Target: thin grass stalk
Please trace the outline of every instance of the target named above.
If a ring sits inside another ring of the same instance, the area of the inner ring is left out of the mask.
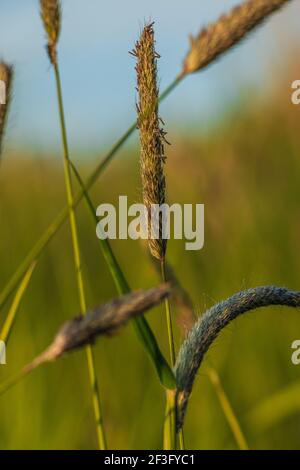
[[[177,420],[177,395],[176,391],[166,391],[166,412],[164,432],[164,450],[177,450],[178,444],[181,451],[184,447],[183,440],[183,430],[179,430],[179,435],[177,436],[176,424]],[[172,320],[170,303],[170,299],[166,296],[165,301],[165,308],[168,336],[169,347],[171,363],[172,368],[174,368],[176,359],[174,339]],[[167,282],[165,256],[161,261],[162,282]]]
[[[176,417],[177,409],[177,395],[175,391],[170,391],[166,390],[166,410],[164,430],[164,450],[177,450],[177,434],[176,429],[177,415]],[[171,363],[172,369],[175,365],[176,358],[175,351],[174,338],[173,331],[171,311],[169,298],[165,298],[165,308],[168,336],[169,347]],[[162,281],[165,282],[167,281],[166,276],[165,261],[165,257],[161,262]],[[180,438],[180,447],[182,451],[183,444],[183,435],[180,430],[181,435]]]
[[[164,424],[163,447],[164,450],[176,450],[177,448],[176,420],[176,390],[166,390],[166,398],[165,417]]]
[[[58,65],[56,61],[53,66],[54,68],[57,90],[57,94],[62,137],[64,152],[64,160],[65,180],[69,210],[70,223],[72,239],[74,260],[75,264],[80,305],[81,314],[85,315],[87,309],[84,285],[80,250],[77,225],[74,208],[74,202],[72,186],[70,161],[68,144],[64,112],[61,83]],[[107,450],[107,445],[103,421],[99,387],[95,370],[95,360],[92,348],[89,344],[86,348],[88,370],[92,395],[93,406],[96,422],[98,443],[100,450]]]
[[[167,323],[168,335],[169,347],[171,363],[172,367],[176,366],[175,365],[176,357],[175,351],[174,338],[172,320],[170,304],[170,300],[166,297],[165,302],[166,319]],[[166,275],[165,260],[164,258],[161,262],[161,275],[163,283],[168,281]]]
[[[20,304],[30,282],[33,272],[35,268],[36,264],[34,261],[27,271],[14,297],[13,301],[9,310],[5,321],[0,332],[0,340],[4,341],[7,344],[13,328],[15,320]]]
[[[208,371],[208,376],[215,390],[222,409],[225,417],[230,428],[237,445],[240,450],[250,450],[246,440],[245,436],[243,432],[229,400],[222,385],[219,375],[215,369],[209,368]]]
[[[0,383],[0,396],[4,395],[9,390],[20,382],[32,372],[31,368],[24,368],[19,371],[4,381]]]

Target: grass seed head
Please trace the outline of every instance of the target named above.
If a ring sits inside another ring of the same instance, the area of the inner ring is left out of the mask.
[[[57,63],[57,44],[59,39],[61,27],[61,6],[59,0],[40,0],[41,11],[41,15],[48,40],[47,48],[50,60],[53,65]]]
[[[221,16],[219,20],[201,31],[196,37],[190,36],[190,49],[185,59],[181,75],[184,75],[196,72],[205,67],[244,38],[248,33],[261,23],[271,14],[292,0],[249,0],[234,8],[229,14]]]
[[[143,196],[144,204],[147,210],[149,247],[152,255],[156,258],[161,260],[164,259],[166,250],[166,240],[162,238],[162,222],[160,216],[159,227],[154,227],[160,237],[156,239],[151,239],[151,207],[155,204],[160,206],[165,203],[165,191],[166,185],[164,172],[165,156],[164,145],[166,142],[165,133],[161,125],[161,121],[158,114],[158,100],[159,92],[157,82],[157,60],[159,56],[155,50],[155,45],[153,23],[145,26],[137,43],[132,53],[137,59],[136,67],[138,100],[137,106],[138,118],[138,126],[140,135],[141,151],[141,172]]]
[[[102,335],[110,335],[117,331],[131,319],[140,315],[163,301],[171,292],[171,286],[168,282],[152,289],[135,291],[88,311],[85,316],[78,316],[64,324],[59,330],[50,346],[27,367],[33,369],[45,362],[56,360],[67,353],[90,344],[98,337]]]
[[[177,385],[177,404],[178,408],[177,419],[177,430],[182,428],[188,403],[197,374],[205,355],[212,344],[221,332],[228,324],[239,316],[243,314],[258,308],[274,305],[281,305],[296,308],[300,308],[300,292],[288,290],[289,289],[273,286],[263,286],[239,292],[226,300],[215,305],[204,313],[204,314],[194,325],[180,349],[175,366],[175,373]]]

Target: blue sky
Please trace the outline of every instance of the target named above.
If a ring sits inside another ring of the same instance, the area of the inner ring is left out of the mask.
[[[162,57],[159,63],[160,88],[164,89],[179,71],[188,46],[188,34],[197,32],[203,26],[239,2],[232,0],[187,0],[183,2],[171,0],[111,0],[107,2],[99,0],[63,0],[63,26],[59,50],[68,130],[73,149],[94,150],[108,144],[127,128],[135,117],[135,92],[134,59],[127,53],[132,47],[145,20],[151,19],[155,20],[157,48]],[[204,128],[232,103],[244,87],[257,87],[257,91],[266,90],[271,79],[270,71],[278,69],[285,56],[283,52],[300,39],[297,30],[300,9],[299,0],[295,0],[282,13],[273,17],[271,21],[244,43],[203,73],[189,77],[162,105],[161,113],[168,127],[174,126],[186,129],[191,125],[199,129]],[[31,146],[43,154],[50,147],[57,150],[60,144],[53,76],[44,50],[45,38],[39,15],[38,0],[1,0],[0,57],[15,64],[16,74],[13,105],[9,123],[7,147],[12,151]]]

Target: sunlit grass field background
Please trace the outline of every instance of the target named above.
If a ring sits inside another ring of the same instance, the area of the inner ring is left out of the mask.
[[[292,105],[290,99],[290,83],[298,77],[291,71],[280,78],[267,97],[256,96],[253,90],[246,90],[209,131],[204,132],[196,121],[190,130],[169,128],[168,138],[171,142],[166,169],[169,202],[204,203],[206,212],[205,247],[201,252],[184,251],[184,241],[169,241],[168,258],[182,283],[194,300],[196,314],[201,315],[205,308],[241,289],[266,284],[273,284],[300,290],[300,141],[299,136],[300,108]],[[219,372],[224,388],[252,449],[300,449],[300,367],[291,364],[291,343],[300,337],[300,312],[281,307],[259,310],[241,318],[223,332],[208,354],[199,374],[189,407],[185,431],[187,447],[193,449],[233,449],[236,445],[206,371],[207,366],[214,366]],[[76,352],[57,362],[39,369],[0,398],[0,448],[5,449],[96,449],[96,438],[84,352]],[[130,326],[115,336],[99,340],[95,346],[97,371],[102,393],[105,423],[109,448],[130,449],[158,449],[161,445],[164,405],[164,395],[151,364]],[[48,154],[38,159],[34,153],[16,154],[10,150],[5,156],[0,173],[0,219],[1,239],[0,286],[4,285],[27,252],[65,203],[63,172],[59,155]],[[7,366],[0,366],[1,381],[17,371],[48,345],[62,322],[78,313],[78,300],[68,224],[66,223],[40,259],[21,305],[7,352]],[[137,139],[137,134],[119,154],[91,191],[95,203],[117,202],[119,195],[128,195],[130,204],[141,200]],[[89,307],[117,296],[114,285],[102,257],[93,222],[83,202],[78,211],[85,280]],[[147,253],[137,241],[112,241],[113,247],[132,288],[148,287],[158,284],[159,280]],[[147,315],[164,352],[168,354],[164,316],[162,306]],[[105,151],[100,149],[99,155],[78,155],[82,174],[87,174]],[[269,406],[263,403],[281,390],[287,390],[286,398]],[[174,309],[177,320],[177,348],[183,339],[182,316]],[[299,392],[288,393],[298,383]],[[1,324],[5,316],[5,310],[1,315]]]

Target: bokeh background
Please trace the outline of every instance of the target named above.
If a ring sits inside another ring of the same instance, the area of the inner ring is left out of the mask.
[[[299,107],[291,104],[291,82],[300,78],[298,21],[300,4],[296,0],[275,16],[245,42],[204,72],[187,78],[162,105],[161,114],[166,124],[169,142],[167,167],[168,197],[171,202],[204,203],[206,207],[205,248],[199,252],[185,252],[183,241],[169,241],[168,256],[178,277],[193,299],[196,314],[200,316],[207,307],[241,289],[264,284],[274,284],[299,289],[300,177]],[[188,46],[187,36],[238,2],[218,0],[199,2],[192,0],[175,4],[171,0],[146,2],[130,1],[105,3],[94,0],[63,0],[64,21],[59,53],[61,63],[67,122],[73,159],[86,176],[135,117],[134,60],[128,55],[145,20],[155,19],[157,47],[162,56],[159,63],[161,90],[178,74]],[[0,285],[4,286],[25,255],[65,203],[65,196],[59,128],[54,82],[44,49],[45,40],[36,0],[1,0],[0,54],[16,66],[13,101],[0,172]],[[186,422],[186,444],[190,449],[232,449],[236,445],[208,376],[207,367],[212,366],[218,371],[224,388],[252,449],[300,449],[300,367],[291,364],[291,343],[300,337],[300,312],[279,307],[257,311],[237,321],[223,332],[208,354],[195,385]],[[1,432],[0,449],[92,449],[97,446],[84,351],[78,352],[52,365],[43,367],[0,398]],[[161,447],[164,393],[130,325],[115,337],[99,341],[96,345],[97,372],[101,387],[109,447],[116,449],[155,449]],[[60,324],[79,311],[68,223],[64,225],[40,259],[21,305],[7,352],[8,365],[0,367],[0,381],[17,371],[48,345]],[[128,195],[130,203],[141,201],[138,138],[136,132],[98,181],[91,194],[95,203],[116,202],[119,195]],[[78,211],[85,280],[89,306],[93,306],[116,296],[115,288],[102,257],[91,218],[83,203]],[[113,247],[132,288],[151,287],[160,281],[142,245],[129,240],[112,242]],[[168,355],[163,308],[157,308],[147,316],[164,351]],[[183,313],[174,309],[177,348],[184,337]],[[1,325],[10,305],[9,301],[0,318]]]

